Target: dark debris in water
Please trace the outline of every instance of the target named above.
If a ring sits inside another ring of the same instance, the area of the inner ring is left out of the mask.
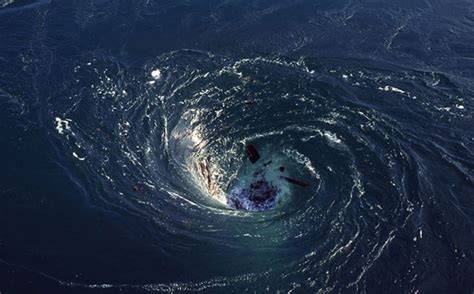
[[[270,182],[264,179],[260,179],[250,184],[249,188],[239,189],[241,190],[235,190],[230,193],[227,198],[228,204],[231,208],[252,211],[262,211],[270,209],[274,207],[276,203],[276,199],[278,195],[281,191],[281,189],[275,186]]]

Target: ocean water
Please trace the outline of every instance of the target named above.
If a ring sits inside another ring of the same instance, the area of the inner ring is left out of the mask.
[[[143,293],[166,292],[264,293],[474,293],[474,2],[458,0],[391,1],[347,0],[174,0],[70,0],[0,0],[0,271],[0,293]],[[253,182],[255,169],[245,156],[245,145],[254,144],[261,154],[260,164],[272,161],[267,176],[280,190],[277,204],[261,211],[246,211],[227,205],[228,194]],[[305,188],[283,181],[278,166],[286,166],[283,175],[309,183]]]

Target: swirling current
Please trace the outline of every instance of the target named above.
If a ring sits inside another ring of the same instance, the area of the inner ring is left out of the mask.
[[[5,67],[1,88],[4,140],[14,158],[4,158],[6,169],[12,173],[2,177],[3,220],[13,225],[2,226],[0,260],[6,289],[29,289],[25,280],[33,281],[34,288],[62,292],[214,292],[379,293],[427,293],[440,292],[469,293],[473,290],[474,152],[472,77],[389,60],[344,55],[328,57],[316,54],[286,54],[266,51],[268,40],[246,42],[241,51],[187,46],[162,51],[152,56],[131,58],[134,50],[121,48],[119,52],[82,48],[64,36],[52,41],[47,29],[39,27],[35,45],[10,60],[7,56],[16,50],[11,43],[2,47],[0,60]],[[271,170],[270,179],[281,191],[276,206],[260,211],[244,210],[228,204],[229,190],[249,183],[253,170],[246,156],[246,145],[254,144]],[[40,1],[36,5],[30,3],[19,13],[36,14],[40,18],[57,4]],[[304,181],[309,187],[301,187],[282,180],[281,174]],[[65,48],[45,50],[66,39]],[[82,30],[88,19],[75,20]]]

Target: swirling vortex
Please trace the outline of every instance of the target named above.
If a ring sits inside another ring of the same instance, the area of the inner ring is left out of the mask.
[[[189,240],[197,240],[215,250],[208,252],[199,246],[196,263],[205,263],[233,251],[232,270],[220,262],[209,267],[209,280],[197,283],[153,284],[142,286],[149,290],[196,290],[255,282],[278,289],[315,288],[324,291],[365,287],[367,273],[380,262],[385,251],[403,230],[412,230],[415,238],[422,238],[422,225],[416,220],[424,205],[434,202],[434,173],[428,156],[432,154],[463,175],[468,184],[472,185],[472,177],[458,158],[432,141],[428,143],[420,129],[408,127],[421,116],[432,120],[442,108],[436,101],[425,96],[438,97],[443,90],[434,85],[441,77],[429,73],[379,70],[353,62],[323,61],[316,59],[287,60],[278,57],[235,59],[204,52],[186,50],[165,54],[140,70],[128,70],[120,65],[96,58],[75,66],[74,73],[82,77],[71,90],[70,102],[55,109],[55,126],[64,145],[64,151],[79,160],[78,168],[96,188],[91,197],[95,205],[153,220],[152,229],[162,251],[181,255],[182,259],[192,255],[187,247]],[[237,211],[224,206],[225,189],[236,176],[244,159],[244,147],[249,141],[261,146],[265,156],[282,160],[288,164],[290,172],[309,181],[312,185],[307,189],[292,187],[288,201],[273,210],[261,213]],[[211,192],[198,167],[204,157],[207,161],[216,193]],[[467,120],[460,108],[451,116]],[[393,108],[405,104],[403,114]],[[472,157],[472,152],[465,146],[460,148]],[[398,88],[410,85],[410,92]],[[253,264],[250,271],[242,264]]]

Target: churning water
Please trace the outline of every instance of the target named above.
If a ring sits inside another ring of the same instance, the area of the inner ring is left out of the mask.
[[[428,24],[430,15],[445,8],[435,1],[401,5],[343,1],[334,2],[294,1],[207,1],[89,1],[64,5],[61,1],[31,1],[0,9],[1,45],[0,117],[3,169],[0,190],[0,254],[1,262],[0,293],[4,289],[41,289],[62,292],[149,292],[160,291],[271,292],[280,291],[314,292],[467,292],[473,291],[474,156],[472,64],[474,18],[462,9],[473,12],[473,4],[452,2],[451,9]],[[278,197],[255,210],[250,202],[235,204],[235,198],[253,182],[259,172],[275,187]],[[256,145],[262,158],[253,166],[245,156],[246,144]],[[293,185],[282,176],[303,180],[309,187]],[[426,38],[430,25],[447,29],[433,32]],[[384,24],[387,34],[376,31]],[[449,38],[457,32],[456,44]],[[358,38],[363,30],[367,40]]]

